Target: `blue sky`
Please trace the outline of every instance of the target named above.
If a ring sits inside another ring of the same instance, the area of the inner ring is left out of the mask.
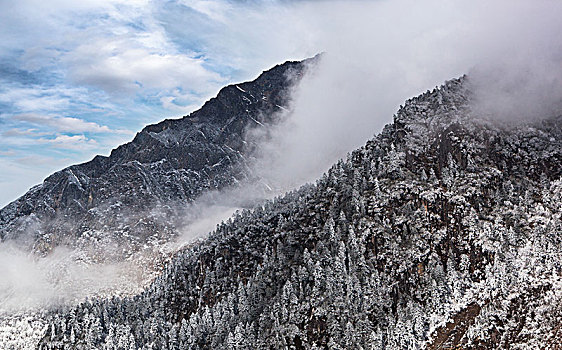
[[[346,140],[326,160],[326,164],[362,143],[386,123],[403,100],[481,66],[508,68],[513,72],[531,72],[522,77],[515,74],[513,81],[533,80],[529,91],[562,91],[562,20],[562,3],[558,0],[354,0],[284,0],[176,0],[164,1],[136,0],[0,0],[0,207],[15,199],[55,171],[69,165],[90,160],[96,154],[108,155],[111,149],[129,140],[146,125],[167,118],[183,116],[196,109],[228,83],[253,79],[262,71],[286,60],[301,59],[326,51],[321,77],[311,78],[295,97],[295,112],[304,128],[298,141],[293,139],[295,153],[287,152],[287,164],[298,168],[309,161],[295,162],[305,148],[315,160],[320,152],[335,146],[333,139]],[[302,140],[315,140],[315,146],[301,144]]]
[[[108,154],[111,149],[129,140],[145,125],[171,117],[180,117],[197,108],[227,83],[254,78],[259,72],[287,59],[300,59],[316,53],[314,47],[293,47],[275,27],[280,26],[291,12],[292,3],[208,1],[150,1],[146,0],[74,1],[70,0],[40,1],[0,1],[0,207],[16,198],[51,173],[68,165],[89,160],[96,154]],[[274,10],[277,21],[270,21]]]

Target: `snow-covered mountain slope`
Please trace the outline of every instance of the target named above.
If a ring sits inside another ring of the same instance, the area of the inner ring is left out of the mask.
[[[256,80],[226,87],[200,109],[180,119],[168,120],[144,128],[131,142],[114,149],[109,157],[97,156],[89,162],[69,167],[50,176],[41,184],[32,188],[29,192],[0,210],[0,241],[15,240],[38,253],[49,253],[55,246],[87,247],[93,260],[124,259],[148,243],[168,240],[177,232],[179,210],[205,192],[221,189],[252,178],[247,168],[255,145],[247,137],[249,130],[277,123],[280,110],[288,105],[290,97],[289,88],[302,76],[307,62],[287,62],[261,74]]]
[[[74,308],[52,312],[39,349],[403,349],[504,348],[527,349],[561,348],[562,316],[562,114],[526,122],[508,123],[478,116],[472,110],[469,78],[460,78],[406,102],[390,124],[379,135],[335,165],[314,185],[308,185],[251,210],[245,210],[217,228],[207,239],[181,250],[148,289],[134,297],[89,300]]]

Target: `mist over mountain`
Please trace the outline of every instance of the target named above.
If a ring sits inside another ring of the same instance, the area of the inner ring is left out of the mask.
[[[449,81],[444,85],[407,101],[380,134],[330,168],[315,184],[308,185],[238,214],[218,227],[208,238],[181,249],[151,286],[134,297],[89,300],[77,306],[53,312],[45,317],[47,324],[39,349],[94,348],[123,349],[127,348],[160,349],[201,348],[255,349],[286,348],[304,349],[337,348],[353,349],[452,348],[555,348],[562,345],[557,331],[562,323],[560,274],[562,270],[561,254],[562,152],[562,113],[510,122],[478,113],[471,76]]]

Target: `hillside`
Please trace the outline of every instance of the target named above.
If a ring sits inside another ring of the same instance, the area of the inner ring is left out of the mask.
[[[462,77],[406,102],[380,134],[331,168],[320,180],[248,211],[242,211],[203,240],[178,252],[166,269],[145,291],[135,297],[89,300],[76,307],[52,312],[39,349],[191,349],[398,349],[561,348],[562,246],[562,114],[512,124],[472,113],[470,78]]]

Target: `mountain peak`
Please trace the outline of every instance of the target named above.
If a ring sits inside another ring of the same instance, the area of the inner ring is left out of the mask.
[[[301,62],[291,61],[278,65],[263,73],[253,81],[230,85],[220,90],[217,96],[208,101],[198,110],[178,119],[168,119],[146,127],[135,136],[133,140],[112,150],[109,157],[97,156],[89,162],[71,166],[47,177],[44,182],[4,208],[0,212],[0,239],[5,240],[19,240],[31,244],[34,251],[46,253],[58,245],[78,246],[90,244],[83,234],[94,230],[119,241],[122,235],[135,237],[124,250],[126,256],[137,249],[152,235],[174,235],[175,225],[171,218],[175,205],[184,205],[192,201],[205,191],[222,189],[251,177],[246,171],[254,146],[245,140],[248,130],[278,122],[279,110],[289,104],[290,87],[301,78],[307,65],[313,59]],[[139,227],[136,222],[148,218],[149,224]],[[150,212],[158,208],[161,213],[155,216]]]

